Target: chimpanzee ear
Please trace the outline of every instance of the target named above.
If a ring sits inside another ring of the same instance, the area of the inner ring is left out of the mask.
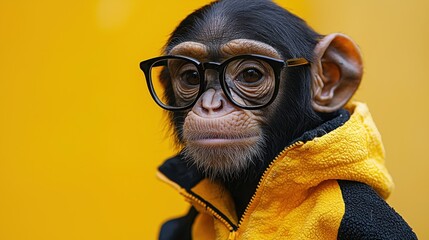
[[[348,36],[339,33],[335,33],[326,36],[319,42],[315,48],[315,60],[312,66],[312,105],[314,110],[320,112],[332,112],[337,110],[343,106],[348,102],[359,86],[363,72],[362,60],[360,52],[357,46]]]

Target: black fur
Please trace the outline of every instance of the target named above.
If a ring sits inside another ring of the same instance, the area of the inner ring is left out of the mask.
[[[284,59],[303,57],[311,62],[313,58],[313,50],[321,36],[313,30],[301,19],[268,0],[224,0],[207,5],[197,10],[184,19],[174,31],[166,44],[165,50],[167,54],[173,47],[182,42],[187,41],[200,42],[209,46],[211,61],[217,61],[220,56],[218,50],[220,45],[234,39],[250,39],[267,43],[276,49]],[[248,170],[247,174],[242,174],[243,178],[226,184],[231,191],[236,202],[239,216],[241,215],[255,189],[256,185],[261,174],[272,159],[284,148],[306,131],[319,125],[325,120],[311,108],[311,80],[310,65],[289,68],[281,82],[282,94],[277,96],[278,106],[262,128],[267,138],[267,145],[262,165]],[[182,143],[182,127],[187,112],[170,112],[178,141]],[[165,71],[162,75],[166,87],[170,97],[169,101],[174,101],[168,80],[169,76]]]

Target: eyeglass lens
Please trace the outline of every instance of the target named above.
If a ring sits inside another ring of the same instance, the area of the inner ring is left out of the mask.
[[[266,62],[259,59],[247,58],[245,59],[237,59],[229,63],[225,68],[224,77],[228,92],[233,101],[240,106],[258,106],[263,105],[270,101],[273,96],[275,87],[275,75],[271,66]]]
[[[193,103],[199,93],[200,81],[199,73],[196,65],[191,61],[180,59],[164,59],[154,63],[151,68],[151,78],[155,95],[156,95],[163,105],[174,107],[184,107]],[[171,89],[166,89],[165,83],[162,83],[160,76],[163,67],[167,70],[171,80]],[[169,99],[167,94],[174,94],[174,99]]]

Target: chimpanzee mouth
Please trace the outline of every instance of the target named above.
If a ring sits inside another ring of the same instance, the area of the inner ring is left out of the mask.
[[[221,133],[200,133],[202,132],[194,134],[190,134],[186,137],[188,144],[202,145],[211,146],[219,146],[228,144],[233,145],[253,144],[255,142],[259,140],[259,135],[253,132],[245,134],[241,133],[232,133],[234,134],[228,133],[229,134]]]

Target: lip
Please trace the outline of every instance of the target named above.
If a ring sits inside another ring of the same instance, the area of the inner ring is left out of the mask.
[[[205,146],[212,146],[210,147],[218,146],[239,145],[245,145],[256,142],[258,138],[257,136],[249,136],[249,137],[229,138],[221,137],[223,138],[215,137],[202,138],[196,139],[188,140],[188,143],[193,144]]]

